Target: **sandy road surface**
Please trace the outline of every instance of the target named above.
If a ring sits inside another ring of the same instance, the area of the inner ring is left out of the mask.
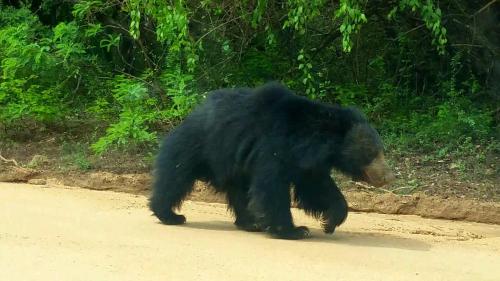
[[[186,202],[183,213],[187,215],[189,225],[181,226],[167,226],[159,224],[147,211],[145,198],[128,194],[67,188],[45,188],[20,184],[0,183],[0,279],[5,281],[42,280],[107,280],[183,280],[362,280],[500,280],[500,226],[425,219],[412,216],[397,216],[351,213],[346,223],[332,236],[322,235],[317,222],[306,217],[299,211],[293,213],[297,222],[311,227],[314,237],[305,241],[287,241],[270,239],[260,233],[247,233],[235,230],[223,204]]]

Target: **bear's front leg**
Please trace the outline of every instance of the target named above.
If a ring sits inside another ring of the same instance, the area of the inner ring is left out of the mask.
[[[322,182],[323,184],[322,188],[327,191],[328,204],[328,208],[322,212],[321,217],[321,224],[324,232],[330,234],[334,232],[336,227],[341,225],[346,220],[348,212],[347,203],[344,196],[339,189],[331,177],[328,177],[328,179],[325,178]]]
[[[254,214],[260,224],[264,226],[265,231],[269,233],[273,238],[297,240],[309,237],[310,233],[307,227],[303,226],[296,227],[293,223],[292,215],[290,209],[290,198],[289,185],[290,183],[285,175],[278,173],[279,169],[271,169],[255,174],[249,191],[250,201],[249,208]]]
[[[336,227],[342,224],[345,220],[348,214],[347,203],[344,197],[330,176],[329,171],[302,171],[296,174],[294,181],[295,186],[294,193],[294,200],[298,203],[298,207],[302,209],[307,213],[321,219],[321,223],[325,233],[333,233]]]
[[[323,229],[325,233],[331,234],[335,231],[336,227],[341,225],[345,220],[347,216],[348,212],[347,202],[343,196],[341,198],[337,198],[332,204],[329,209],[322,213],[322,218],[321,224]]]

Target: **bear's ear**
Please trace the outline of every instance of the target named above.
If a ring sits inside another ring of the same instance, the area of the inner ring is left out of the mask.
[[[317,112],[319,113],[315,117],[315,121],[321,123],[321,128],[333,133],[340,134],[344,134],[358,122],[357,115],[353,115],[349,109],[334,106],[322,108]]]
[[[346,106],[343,110],[343,115],[346,120],[346,121],[350,121],[352,123],[366,123],[367,121],[366,117],[365,116],[358,108],[351,106],[347,107]]]
[[[363,114],[357,108],[353,107],[334,107],[324,115],[330,122],[329,128],[337,133],[345,134],[351,130],[355,126],[358,124],[366,124],[367,121]]]

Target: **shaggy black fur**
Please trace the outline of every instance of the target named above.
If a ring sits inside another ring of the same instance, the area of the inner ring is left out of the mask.
[[[226,193],[229,207],[235,214],[237,227],[249,231],[266,231],[274,237],[288,239],[299,239],[309,236],[308,228],[294,226],[290,209],[290,188],[293,183],[294,198],[300,207],[309,214],[322,219],[325,232],[332,233],[347,217],[347,202],[330,176],[331,169],[335,168],[355,178],[361,177],[363,168],[371,162],[382,149],[378,134],[357,110],[318,103],[296,95],[277,83],[270,83],[255,89],[225,89],[215,91],[176,128],[166,137],[157,158],[154,185],[149,207],[164,224],[183,224],[186,218],[173,212],[192,190],[194,181],[199,179],[210,183],[217,191]]]

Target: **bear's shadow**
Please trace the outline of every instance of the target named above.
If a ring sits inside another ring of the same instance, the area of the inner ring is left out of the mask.
[[[376,247],[402,249],[408,250],[425,251],[430,250],[431,246],[430,244],[423,241],[410,238],[400,237],[395,235],[376,232],[370,232],[344,231],[338,228],[333,235],[324,234],[321,229],[315,228],[310,228],[312,236],[311,238],[300,241],[301,242],[314,243],[321,243],[344,244],[355,246],[368,247]],[[240,231],[233,224],[226,221],[205,221],[201,222],[197,221],[188,222],[181,227],[183,227],[213,231]],[[249,235],[261,235],[267,239],[270,239],[261,232],[252,233],[248,232]]]

